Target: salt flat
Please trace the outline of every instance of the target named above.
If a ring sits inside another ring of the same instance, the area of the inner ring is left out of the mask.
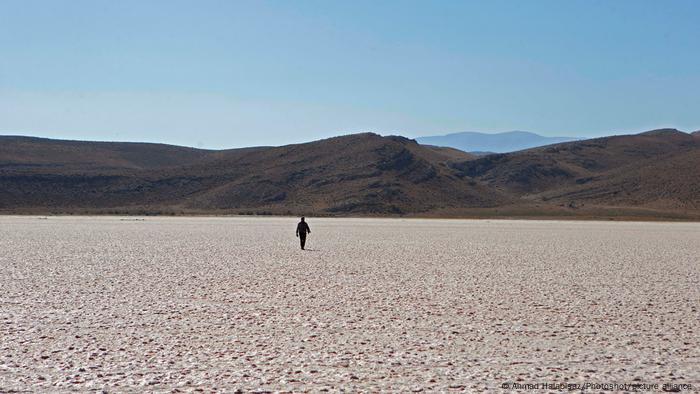
[[[146,218],[142,222],[111,217],[0,217],[0,392],[19,390],[46,392],[105,389],[110,392],[219,390],[364,391],[432,391],[497,389],[505,382],[688,383],[700,388],[700,223],[657,223],[363,219],[309,219],[311,230],[306,251],[299,250],[293,218]]]

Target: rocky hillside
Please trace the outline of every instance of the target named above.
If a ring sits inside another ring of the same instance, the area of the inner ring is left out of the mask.
[[[353,214],[414,213],[426,212],[439,207],[479,207],[507,203],[509,197],[477,183],[464,181],[451,166],[451,162],[471,157],[454,151],[420,146],[413,141],[400,137],[384,137],[374,134],[357,134],[301,144],[279,147],[207,151],[163,145],[120,143],[92,143],[10,138],[0,153],[0,208],[7,211],[28,210],[132,209],[206,211],[243,211],[281,213]]]
[[[232,213],[338,215],[432,215],[445,216],[500,215],[510,212],[531,216],[602,216],[614,211],[616,216],[636,215],[640,209],[663,216],[700,217],[700,135],[665,129],[629,136],[617,136],[557,144],[515,152],[478,157],[455,149],[421,145],[402,137],[384,137],[370,133],[350,135],[295,145],[214,151],[155,144],[62,141],[21,137],[0,137],[0,213]]]
[[[590,205],[616,207],[642,207],[666,209],[696,210],[700,208],[700,137],[696,134],[689,134],[671,129],[662,129],[636,135],[607,137],[559,144],[500,155],[492,155],[455,164],[466,176],[502,190],[515,197],[526,200],[554,204],[564,203],[571,206]]]

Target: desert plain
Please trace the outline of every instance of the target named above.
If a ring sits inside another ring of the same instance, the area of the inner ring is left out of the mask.
[[[196,392],[307,391],[390,392],[500,391],[508,383],[668,383],[700,385],[700,223],[389,219],[308,219],[311,230],[306,251],[300,250],[294,234],[297,218],[29,217],[0,216],[0,392]]]

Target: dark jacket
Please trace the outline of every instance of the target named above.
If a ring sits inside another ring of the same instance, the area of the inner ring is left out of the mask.
[[[305,222],[299,222],[297,226],[296,233],[296,235],[306,236],[307,233],[310,233],[310,229],[307,223]]]

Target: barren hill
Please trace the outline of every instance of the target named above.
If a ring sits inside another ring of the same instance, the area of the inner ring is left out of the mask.
[[[63,213],[67,212],[126,213],[247,213],[333,215],[508,215],[549,216],[553,215],[630,216],[642,209],[653,215],[700,218],[700,138],[668,128],[635,135],[610,137],[564,143],[515,152],[477,157],[454,149],[421,145],[402,137],[383,137],[372,133],[357,134],[280,147],[263,147],[214,151],[156,144],[108,143],[51,140],[22,137],[0,137],[0,212]]]
[[[0,168],[8,168],[41,167],[54,168],[58,171],[98,171],[132,169],[151,169],[178,166],[199,160],[214,152],[205,150],[162,144],[139,143],[75,141],[16,136],[0,136]]]
[[[500,155],[493,155],[456,164],[465,175],[502,189],[522,199],[579,206],[586,203],[598,206],[621,207],[646,207],[650,208],[694,210],[700,208],[700,141],[692,135],[671,129],[661,129],[635,135],[607,137],[559,144]]]
[[[509,197],[482,185],[460,179],[449,165],[453,160],[468,157],[448,150],[425,148],[403,137],[385,137],[367,133],[333,138],[309,143],[277,147],[241,149],[213,152],[176,147],[111,143],[107,144],[41,140],[36,140],[36,145],[23,141],[1,151],[0,160],[6,164],[0,171],[0,210],[30,210],[37,209],[54,211],[78,209],[164,209],[193,211],[245,211],[278,213],[297,212],[335,213],[418,213],[446,207],[471,207],[492,206],[509,202]],[[133,154],[140,149],[144,159]],[[181,154],[181,165],[176,165]]]

